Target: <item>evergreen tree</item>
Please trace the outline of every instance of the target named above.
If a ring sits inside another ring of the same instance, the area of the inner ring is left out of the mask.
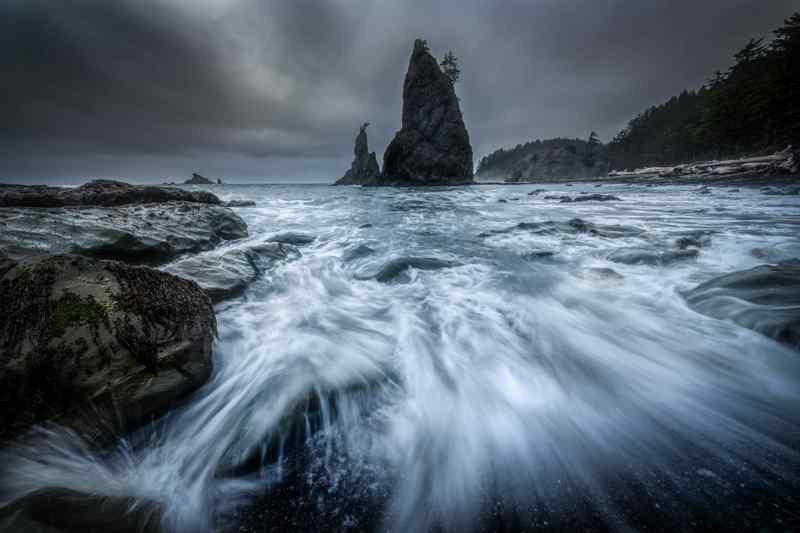
[[[596,132],[592,131],[591,132],[587,140],[587,142],[583,162],[586,167],[593,167],[596,162],[596,152],[597,148],[600,143]]]
[[[460,79],[461,72],[458,66],[458,59],[450,49],[441,61],[440,65],[444,73],[453,85]]]

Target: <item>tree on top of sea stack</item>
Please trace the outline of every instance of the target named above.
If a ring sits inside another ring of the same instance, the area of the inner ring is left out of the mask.
[[[454,85],[460,78],[461,71],[458,66],[458,59],[450,49],[442,59],[440,66],[445,74]]]
[[[393,185],[446,185],[473,183],[473,153],[454,87],[454,80],[443,71],[437,61],[430,53],[426,40],[416,39],[403,88],[402,129],[397,133],[384,154],[384,171],[380,184]]]

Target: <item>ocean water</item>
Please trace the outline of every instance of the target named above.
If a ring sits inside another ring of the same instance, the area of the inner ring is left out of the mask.
[[[100,454],[91,453],[71,434],[50,429],[25,453],[6,455],[4,489],[13,496],[47,485],[158,502],[163,508],[163,526],[170,531],[496,531],[581,529],[593,531],[788,530],[800,524],[800,354],[757,333],[692,311],[680,293],[721,274],[800,256],[800,196],[767,196],[755,189],[712,188],[712,194],[698,194],[697,187],[574,184],[541,186],[546,192],[528,196],[536,185],[409,189],[309,186],[213,186],[221,198],[255,200],[256,207],[235,209],[249,225],[250,237],[224,246],[248,246],[289,231],[315,236],[299,258],[279,263],[253,283],[242,296],[216,305],[219,327],[212,379],[180,408]],[[623,264],[608,259],[622,250],[674,252],[677,239],[690,235],[701,243],[699,255],[661,264]],[[560,203],[544,195],[617,194],[621,202]]]

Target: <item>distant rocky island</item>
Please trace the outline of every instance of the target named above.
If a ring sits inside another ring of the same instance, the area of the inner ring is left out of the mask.
[[[425,40],[417,39],[414,44],[403,88],[402,126],[384,152],[382,173],[377,167],[374,154],[369,154],[367,146],[366,125],[362,126],[356,139],[355,156],[351,169],[336,184],[387,185],[452,185],[473,183],[473,153],[454,87],[455,79],[446,74],[432,55]]]
[[[212,185],[215,183],[212,179],[208,178],[196,173],[192,173],[192,178],[185,181],[184,184],[189,185]],[[217,179],[215,184],[222,184],[222,179]]]

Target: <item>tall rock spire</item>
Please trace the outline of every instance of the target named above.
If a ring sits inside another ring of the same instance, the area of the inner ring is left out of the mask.
[[[368,142],[366,130],[370,123],[365,123],[361,126],[355,141],[354,152],[354,159],[349,170],[334,184],[339,185],[362,184],[371,184],[375,182],[380,175],[380,171],[376,157],[374,152],[370,153],[368,149]]]
[[[423,185],[447,185],[473,182],[473,155],[468,133],[466,129],[452,82],[441,70],[436,60],[430,53],[425,40],[417,39],[414,44],[403,88],[402,130],[398,131],[384,154],[384,169],[380,184]]]

